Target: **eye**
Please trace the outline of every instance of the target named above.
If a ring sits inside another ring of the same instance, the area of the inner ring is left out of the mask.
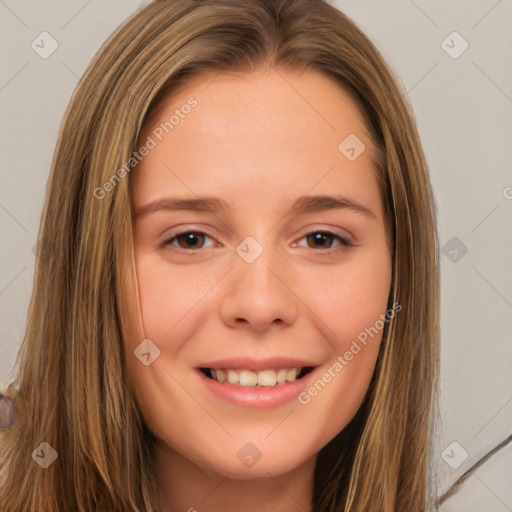
[[[354,245],[353,243],[346,239],[340,236],[333,232],[326,230],[313,231],[305,235],[302,239],[306,239],[307,247],[323,250],[328,249],[332,249],[335,242],[338,242],[338,247],[350,247]]]
[[[164,246],[171,245],[177,247],[181,249],[190,250],[194,250],[201,249],[206,247],[213,247],[215,243],[212,243],[208,246],[204,245],[206,239],[209,239],[213,241],[213,239],[204,233],[199,231],[185,231],[187,232],[177,233],[171,238],[167,240],[163,243]]]
[[[215,243],[212,238],[203,232],[197,231],[184,231],[175,235],[163,242],[162,246],[172,246],[189,251],[193,251],[210,247],[214,247]],[[301,240],[305,239],[308,247],[314,249],[327,250],[335,248],[337,243],[339,247],[350,247],[355,244],[337,234],[327,230],[317,230],[304,235]],[[209,246],[206,244],[207,240],[210,240]]]

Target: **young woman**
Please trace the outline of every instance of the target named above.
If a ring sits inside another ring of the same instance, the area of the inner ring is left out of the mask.
[[[158,0],[133,17],[101,49],[73,96],[56,150],[40,232],[40,257],[17,377],[5,392],[16,406],[16,424],[0,441],[0,510],[14,511],[179,511],[255,510],[324,512],[431,511],[437,504],[432,452],[437,406],[439,342],[439,285],[435,205],[424,156],[411,110],[390,69],[367,37],[341,12],[320,0]]]

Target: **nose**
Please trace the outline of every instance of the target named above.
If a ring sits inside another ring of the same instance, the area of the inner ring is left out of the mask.
[[[252,264],[245,261],[235,254],[234,267],[223,284],[223,290],[220,308],[220,314],[224,323],[232,327],[244,326],[259,332],[263,332],[276,325],[289,326],[295,322],[298,312],[298,300],[293,291],[293,285],[290,281],[288,274],[283,270],[284,265],[271,256],[271,251],[266,249]]]

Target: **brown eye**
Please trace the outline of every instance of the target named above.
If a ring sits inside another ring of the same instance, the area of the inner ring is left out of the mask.
[[[204,233],[200,232],[193,231],[190,231],[177,234],[173,237],[166,241],[164,245],[171,245],[177,247],[181,249],[189,249],[191,250],[204,248],[205,241],[211,238]]]
[[[308,244],[309,243],[313,244],[312,248],[331,248],[334,237],[332,234],[323,232],[315,232],[307,235]]]
[[[314,249],[326,250],[353,246],[353,244],[350,241],[345,239],[334,233],[329,231],[315,231],[305,235],[305,236],[302,238],[306,240],[307,247]]]

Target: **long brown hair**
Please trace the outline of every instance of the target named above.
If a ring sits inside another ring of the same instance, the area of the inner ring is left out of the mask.
[[[203,70],[248,71],[267,66],[317,70],[335,78],[360,106],[375,146],[375,174],[379,182],[393,254],[393,276],[389,304],[401,304],[401,312],[385,325],[378,361],[365,400],[349,425],[319,453],[315,474],[313,512],[424,511],[436,509],[436,487],[432,457],[437,411],[439,351],[439,276],[435,205],[426,163],[411,108],[394,75],[372,43],[345,15],[322,0],[157,0],[129,19],[101,48],[75,92],[67,112],[54,157],[39,234],[39,253],[26,330],[17,360],[18,370],[6,392],[17,408],[17,425],[0,439],[0,509],[14,512],[87,511],[158,511],[152,452],[152,438],[129,390],[123,341],[124,307],[120,298],[126,291],[126,277],[132,270],[132,212],[129,168],[124,179],[110,180],[132,156],[146,119],[167,94]],[[32,460],[32,452],[45,441],[57,452],[57,460],[45,470]],[[112,185],[100,200],[94,192],[109,181]]]

